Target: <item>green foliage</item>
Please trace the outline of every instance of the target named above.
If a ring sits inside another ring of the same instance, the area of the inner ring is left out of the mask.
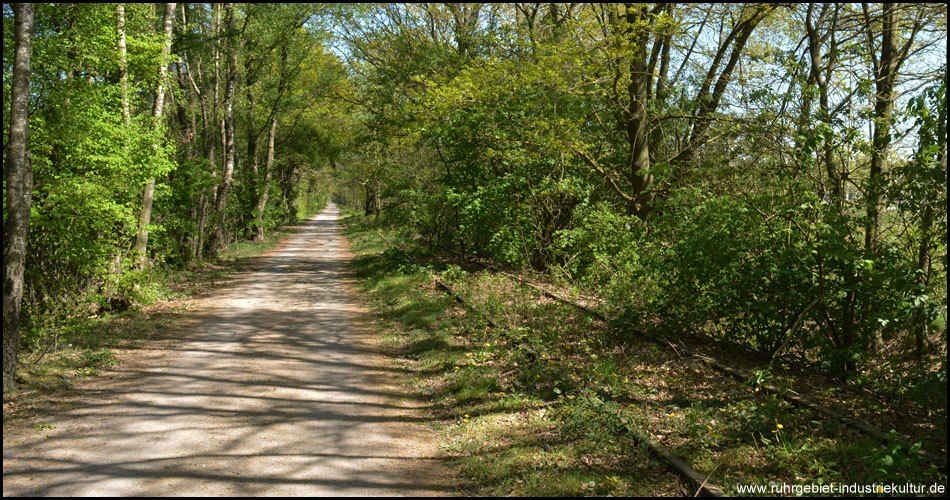
[[[160,283],[156,281],[151,271],[145,270],[129,270],[120,274],[116,283],[115,293],[118,299],[112,299],[113,301],[117,300],[132,304],[150,305],[162,297],[162,288]]]
[[[57,313],[64,321],[69,314],[58,305],[65,295],[74,308],[87,301],[127,303],[140,297],[128,283],[140,284],[139,277],[118,275],[128,268],[130,242],[135,233],[142,189],[148,179],[167,176],[176,166],[163,135],[156,136],[148,113],[137,114],[128,127],[122,120],[120,86],[108,78],[118,70],[115,52],[114,7],[93,4],[59,9],[49,6],[40,9],[38,21],[44,26],[37,33],[34,83],[40,106],[31,121],[31,143],[34,183],[26,274],[26,312],[39,317]],[[147,63],[155,72],[159,41],[132,35],[129,53],[140,59],[131,65],[132,84],[149,85],[133,76],[147,74],[141,67]],[[142,29],[144,10],[132,6],[128,13],[130,32]],[[60,79],[65,72],[86,72],[85,78]],[[72,23],[68,29],[57,31],[61,22]]]
[[[887,443],[883,445],[867,458],[871,465],[873,479],[883,484],[895,484],[920,482],[916,472],[921,470],[922,463],[918,452],[921,448],[921,444],[917,443],[910,445],[904,444],[895,431],[891,431],[888,436]],[[909,476],[907,471],[911,471],[912,477]]]
[[[911,159],[895,143],[889,152],[890,172],[870,180],[869,165],[875,146],[864,125],[881,126],[880,110],[870,106],[876,83],[863,79],[853,83],[854,93],[840,91],[845,66],[868,64],[861,44],[817,47],[829,72],[823,84],[813,80],[808,49],[796,37],[806,16],[784,16],[798,8],[763,11],[762,25],[734,55],[743,75],[726,78],[725,61],[696,55],[700,52],[725,55],[736,46],[705,47],[675,71],[661,68],[665,36],[678,48],[707,43],[694,29],[734,30],[737,10],[684,6],[654,10],[610,5],[531,7],[481,6],[462,11],[448,4],[392,10],[377,5],[350,11],[344,18],[355,26],[343,39],[354,56],[347,100],[361,106],[351,116],[350,149],[340,156],[341,171],[335,172],[339,199],[424,240],[514,268],[551,272],[624,312],[629,323],[661,329],[664,334],[702,333],[768,354],[776,352],[841,375],[852,375],[891,339],[945,323],[945,266],[938,265],[945,246],[946,173],[939,160],[945,145],[945,85],[912,92],[905,114],[895,114],[894,130],[919,131],[919,152]],[[632,153],[639,106],[648,129],[649,171],[634,172]],[[882,231],[866,242],[867,193],[881,192]],[[635,67],[639,50],[644,48],[652,78],[642,104]],[[855,23],[840,27],[857,37],[874,36]],[[926,273],[915,252],[928,243]],[[639,198],[651,198],[649,210],[638,209]],[[919,14],[934,22],[933,13],[921,7]],[[464,23],[469,14],[483,22]],[[932,61],[913,61],[935,69]]]
[[[632,426],[627,417],[623,416],[618,405],[611,401],[601,399],[597,394],[590,391],[583,390],[573,400],[559,408],[559,416],[562,421],[561,433],[568,438],[578,437],[582,436],[593,439],[606,441],[607,437],[627,431]]]
[[[944,418],[936,420],[936,425],[943,426],[943,431],[946,432],[946,422],[948,393],[946,360],[944,360],[939,370],[914,374],[907,383],[909,397],[923,408],[929,408],[935,410],[937,414]]]
[[[650,252],[644,237],[645,226],[638,218],[619,214],[607,203],[601,202],[594,205],[581,205],[576,210],[570,228],[557,232],[558,260],[562,262],[559,267],[566,277],[575,279],[590,289],[602,291],[610,301],[618,304],[641,303],[657,291],[651,286],[653,278],[645,267]]]
[[[797,315],[817,292],[812,273],[815,262],[810,250],[809,234],[802,234],[786,224],[767,221],[753,207],[781,202],[764,196],[757,199],[737,199],[731,196],[708,197],[702,193],[684,191],[674,195],[667,208],[684,222],[676,231],[677,238],[653,269],[669,269],[660,294],[656,297],[653,309],[660,312],[662,318],[682,329],[702,327],[712,319],[715,334],[768,352],[777,348]],[[808,204],[797,207],[788,207],[782,215],[807,217]],[[676,205],[688,207],[686,213],[678,212]]]
[[[337,160],[346,137],[346,111],[328,105],[328,95],[340,91],[346,76],[339,58],[327,50],[327,18],[337,9],[308,5],[239,5],[235,10],[235,23],[243,23],[242,31],[224,32],[225,8],[215,4],[178,4],[167,80],[159,82],[163,44],[162,9],[149,4],[124,4],[128,92],[124,90],[118,46],[119,36],[116,4],[38,4],[36,10],[31,62],[29,144],[34,179],[24,284],[22,344],[27,354],[54,345],[90,317],[150,304],[163,296],[161,278],[167,270],[189,266],[207,257],[209,244],[221,221],[222,247],[237,237],[252,236],[258,224],[267,232],[323,209],[331,189],[325,168]],[[221,214],[216,203],[225,155],[221,125],[226,104],[236,111],[236,172]],[[134,250],[146,183],[156,180],[144,269]],[[9,109],[10,63],[12,59],[12,10],[4,8],[4,105]],[[253,138],[258,141],[257,164],[264,167],[270,117],[278,120],[272,169],[251,169],[255,162],[245,152]],[[229,47],[241,45],[237,69],[243,73],[230,104],[224,102]],[[159,87],[163,88],[164,111],[157,124],[153,117]],[[262,211],[255,208],[265,188],[270,196]],[[9,131],[8,113],[3,113],[5,137]]]
[[[570,490],[567,481],[546,487],[539,484],[523,485],[523,492],[573,491],[614,493],[619,490],[598,488],[609,483],[615,467],[638,471],[631,484],[645,484],[643,468],[613,461],[640,451],[647,462],[658,463],[637,441],[645,437],[667,448],[702,473],[728,467],[722,487],[748,483],[761,477],[763,463],[768,464],[770,478],[791,483],[795,477],[813,477],[825,482],[860,483],[875,480],[879,442],[805,409],[797,409],[778,396],[724,380],[691,359],[637,338],[627,338],[622,347],[604,333],[602,324],[578,314],[571,306],[548,302],[503,275],[446,265],[441,277],[480,312],[492,311],[508,325],[498,328],[485,328],[480,315],[457,306],[452,296],[434,289],[425,269],[442,265],[440,251],[425,265],[408,264],[407,256],[424,254],[425,240],[397,237],[402,228],[389,226],[380,219],[355,215],[343,220],[357,256],[354,264],[379,319],[379,329],[393,357],[405,365],[407,390],[430,402],[442,419],[446,445],[478,491],[506,492],[517,480],[527,483],[544,471],[554,470],[553,479],[574,471],[585,474],[584,489]],[[912,482],[939,482],[943,476],[939,471],[898,456],[889,474]],[[545,425],[522,432],[521,427],[541,416]],[[758,370],[758,381],[774,383],[771,371]],[[574,452],[582,457],[576,466],[567,455]]]
[[[93,376],[98,375],[101,369],[105,367],[116,367],[118,363],[110,349],[105,349],[98,351],[87,350],[82,353],[82,357],[80,361],[80,367],[76,370],[80,376]]]

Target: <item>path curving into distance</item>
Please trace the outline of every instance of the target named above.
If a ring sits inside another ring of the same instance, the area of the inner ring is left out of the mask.
[[[349,248],[338,227],[339,209],[332,204],[257,263],[256,270],[240,274],[176,325],[182,337],[173,346],[154,341],[106,375],[83,382],[69,408],[36,420],[55,427],[41,430],[27,426],[3,437],[3,496],[179,495],[214,496],[436,495],[451,493],[438,459],[435,438],[423,428],[422,403],[407,399],[393,382],[393,369],[377,351],[366,313],[359,308],[353,292],[355,280],[348,270]]]

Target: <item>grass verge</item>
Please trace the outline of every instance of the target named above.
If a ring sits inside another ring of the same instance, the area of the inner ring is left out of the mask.
[[[634,441],[632,434],[613,432],[616,419],[611,408],[602,406],[589,409],[596,422],[565,433],[562,400],[551,397],[548,373],[523,357],[522,332],[516,330],[496,331],[488,328],[485,318],[464,311],[452,298],[436,289],[431,278],[432,269],[416,265],[401,251],[386,243],[396,235],[384,233],[368,219],[352,215],[343,221],[355,255],[354,264],[364,292],[370,299],[389,354],[410,373],[411,392],[432,402],[436,428],[443,439],[443,449],[456,469],[463,494],[484,496],[521,495],[529,496],[652,495],[687,493],[677,477]]]
[[[390,353],[411,375],[410,391],[431,401],[443,447],[463,480],[464,495],[680,495],[693,493],[635,441],[634,435],[645,435],[663,445],[733,496],[745,485],[792,484],[946,484],[946,472],[918,458],[911,446],[882,445],[850,428],[795,407],[707,367],[549,299],[505,276],[466,269],[459,261],[457,266],[366,218],[353,215],[343,220],[353,247],[355,269],[372,304]],[[484,316],[465,310],[433,285],[436,273],[500,327],[490,329]]]

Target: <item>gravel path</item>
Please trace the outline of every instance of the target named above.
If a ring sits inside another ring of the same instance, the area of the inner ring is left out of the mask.
[[[348,269],[349,249],[337,225],[338,209],[332,205],[260,261],[256,271],[241,273],[175,326],[182,332],[180,342],[149,345],[105,376],[92,378],[81,385],[69,408],[41,420],[55,428],[43,430],[25,425],[3,437],[3,494],[75,496],[100,495],[279,495],[305,496],[344,495],[428,495],[449,493],[432,434],[423,428],[421,405],[400,394],[391,366],[379,353],[365,313],[357,304],[353,290],[354,279]]]

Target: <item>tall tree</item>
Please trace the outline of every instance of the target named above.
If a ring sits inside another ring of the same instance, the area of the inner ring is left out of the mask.
[[[236,22],[233,3],[227,3],[226,7],[228,42],[227,78],[224,99],[223,135],[224,141],[224,152],[225,158],[221,181],[217,189],[215,209],[216,225],[210,248],[211,256],[215,257],[218,251],[223,245],[225,237],[225,212],[227,205],[227,197],[230,190],[235,164],[235,132],[233,103],[235,92],[237,75],[238,53],[235,37]]]
[[[901,66],[907,58],[913,42],[921,27],[921,16],[915,19],[905,38],[901,36],[900,16],[909,9],[906,5],[881,3],[879,20],[874,18],[867,3],[862,3],[865,22],[865,36],[871,62],[875,87],[872,150],[867,186],[866,205],[867,219],[865,227],[865,248],[873,252],[877,244],[880,227],[879,213],[880,197],[884,190],[883,177],[888,168],[888,155],[891,148],[892,139],[891,135],[897,78]],[[875,41],[880,44],[875,48]]]
[[[173,25],[175,17],[175,3],[165,3],[165,9],[163,27],[164,41],[159,66],[159,83],[156,91],[153,109],[153,116],[156,142],[153,143],[153,151],[157,151],[159,138],[162,125],[161,121],[164,105],[164,99]],[[148,240],[148,226],[151,220],[151,213],[154,195],[155,181],[154,176],[146,184],[143,195],[142,208],[139,219],[139,231],[137,236],[135,250],[139,260],[139,268],[144,267],[146,259],[146,248]]]
[[[603,154],[599,157],[581,147],[577,152],[584,161],[607,181],[613,191],[622,198],[628,213],[644,219],[653,211],[655,196],[654,175],[659,135],[657,124],[660,119],[651,103],[654,97],[664,99],[667,93],[671,46],[676,24],[672,21],[678,13],[675,5],[660,3],[652,7],[625,5],[620,13],[615,5],[595,7],[601,30],[612,42],[603,45],[602,64],[609,68],[611,85],[604,87],[603,100],[616,116],[617,128],[623,138],[623,161],[615,169],[610,166],[618,160]],[[743,4],[738,10],[738,17],[720,37],[711,61],[707,65],[693,101],[695,111],[687,118],[691,124],[688,136],[667,161],[683,169],[691,164],[696,153],[709,139],[708,131],[753,31],[777,6],[770,4]],[[682,66],[693,62],[691,50],[683,56]],[[694,39],[694,43],[703,37],[704,20]],[[731,12],[722,13],[724,31]]]
[[[268,143],[264,177],[262,185],[255,208],[256,226],[256,230],[254,238],[255,241],[264,241],[264,235],[263,213],[267,204],[273,169],[275,144],[275,140],[278,122],[276,115],[272,119],[271,126],[268,135]]]
[[[628,85],[629,105],[624,109],[627,140],[630,146],[629,163],[630,178],[632,182],[632,191],[627,210],[642,219],[652,210],[654,194],[650,188],[653,182],[653,176],[650,166],[650,150],[648,138],[649,119],[647,113],[647,101],[654,73],[647,71],[647,47],[649,43],[650,32],[643,26],[651,21],[652,17],[646,7],[633,7],[626,4],[625,9],[626,25],[624,29],[627,31],[633,55],[629,63],[630,80]],[[654,41],[655,46],[660,41]]]
[[[726,89],[733,77],[733,73],[741,58],[744,49],[753,31],[779,4],[755,4],[750,6],[743,6],[740,12],[740,19],[721,43],[704,77],[700,88],[694,99],[698,107],[692,124],[690,137],[686,144],[677,154],[672,161],[684,165],[692,161],[698,148],[709,140],[707,133],[712,122],[710,118],[719,108]],[[725,60],[725,66],[720,67]]]
[[[4,274],[3,309],[3,393],[15,390],[15,372],[17,363],[23,278],[26,256],[26,240],[29,224],[32,189],[32,169],[27,148],[29,131],[28,110],[30,91],[30,71],[31,43],[34,21],[34,5],[27,3],[15,3],[13,7],[15,19],[15,42],[11,94],[10,134],[4,171],[6,178],[7,215],[4,220]]]
[[[825,130],[832,130],[832,111],[830,105],[830,80],[834,73],[838,57],[838,48],[836,44],[836,33],[838,29],[839,5],[822,4],[820,11],[815,15],[815,3],[809,3],[804,24],[807,36],[810,67],[808,83],[817,86],[819,97],[819,121],[825,125]],[[831,197],[836,206],[840,208],[844,200],[844,190],[843,179],[835,165],[831,138],[827,138],[823,145],[823,159],[825,170],[831,184]],[[806,121],[811,114],[807,105],[802,115]],[[826,24],[829,26],[822,32],[821,27]],[[827,42],[827,48],[822,47]],[[806,95],[806,100],[811,98]]]

